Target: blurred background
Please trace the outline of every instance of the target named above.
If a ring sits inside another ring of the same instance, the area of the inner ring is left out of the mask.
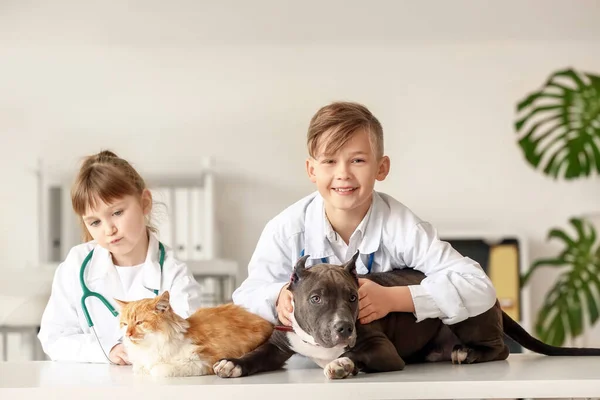
[[[524,114],[517,106],[531,94],[542,89],[555,73],[572,69],[581,82],[571,76],[562,77],[578,91],[594,86],[593,75],[600,75],[600,3],[591,0],[469,1],[301,1],[152,1],[102,2],[5,0],[0,3],[0,170],[2,174],[0,218],[0,269],[7,271],[0,283],[0,324],[2,356],[12,360],[41,358],[34,335],[47,298],[53,270],[80,237],[69,206],[68,188],[83,156],[109,148],[132,163],[149,182],[165,207],[157,207],[161,234],[192,266],[208,293],[207,304],[225,301],[246,276],[247,264],[266,221],[314,189],[305,174],[305,138],[309,120],[319,107],[339,99],[364,103],[384,126],[385,149],[392,162],[391,174],[375,188],[392,195],[439,229],[441,235],[492,270],[507,308],[516,307],[517,318],[534,334],[537,315],[562,272],[575,270],[573,266],[540,269],[522,286],[518,279],[536,260],[556,257],[564,250],[560,241],[547,241],[549,231],[556,226],[575,236],[569,218],[585,216],[597,221],[600,210],[600,184],[597,171],[570,179],[549,176],[528,162],[519,141],[526,133],[515,126]],[[564,343],[600,346],[600,329],[589,327],[594,312],[587,307],[581,335]],[[598,85],[589,109],[591,146],[600,147],[600,125]],[[513,246],[498,257],[500,244]],[[590,290],[597,303],[600,285]]]

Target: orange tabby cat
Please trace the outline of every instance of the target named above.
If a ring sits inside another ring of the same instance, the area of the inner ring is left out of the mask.
[[[232,303],[213,307],[200,308],[186,320],[174,313],[169,303],[169,295],[168,291],[155,298],[128,302],[116,300],[121,307],[120,322],[124,337],[123,342],[135,373],[148,374],[155,376],[188,376],[214,374],[212,365],[222,358],[238,358],[256,348],[269,338],[274,326],[266,320]]]

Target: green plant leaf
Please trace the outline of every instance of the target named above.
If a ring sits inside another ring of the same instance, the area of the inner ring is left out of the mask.
[[[567,301],[568,303],[568,311],[566,315],[568,319],[569,326],[570,336],[576,337],[582,334],[583,330],[583,311],[580,298],[576,292],[571,294],[571,295]]]
[[[529,269],[521,278],[521,286],[525,286],[529,279],[535,271],[540,267],[546,266],[559,267],[563,267],[568,265],[566,261],[560,258],[553,259],[541,259],[533,263]]]
[[[537,319],[535,325],[535,329],[538,336],[542,338],[547,334],[548,329],[548,325],[550,325],[552,320],[549,316],[553,316],[557,313],[559,313],[559,303],[557,295],[557,288],[555,287],[551,289],[551,290],[543,305],[539,311]]]
[[[598,321],[600,312],[600,301],[595,293],[600,293],[600,246],[594,248],[597,236],[594,226],[588,220],[577,218],[572,218],[568,221],[575,231],[575,235],[571,236],[561,229],[555,228],[550,231],[548,238],[558,240],[563,244],[564,248],[556,258],[542,259],[533,263],[529,271],[522,277],[522,282],[526,283],[533,271],[545,266],[549,267],[568,266],[568,270],[560,275],[546,297],[544,302],[538,313],[535,325],[535,330],[540,339],[550,344],[560,346],[567,337],[576,337],[582,334],[584,326],[584,312],[589,315],[590,326]]]
[[[517,118],[515,124],[519,145],[527,162],[533,167],[556,179],[562,176],[566,180],[590,176],[594,171],[600,174],[600,94],[600,76],[575,71],[571,69],[565,69],[552,74],[540,89],[529,94],[522,100],[517,103]]]
[[[593,326],[598,319],[599,313],[597,304],[598,300],[594,296],[590,289],[590,285],[585,285],[581,288],[586,300],[586,304],[588,309],[589,321],[590,326]],[[600,289],[600,282],[597,282],[597,290]]]
[[[518,103],[517,107],[517,111],[521,111],[521,110],[530,106],[534,102],[539,99],[545,98],[556,99],[560,99],[561,97],[560,95],[548,93],[538,92],[537,92],[530,95],[520,102]],[[521,128],[516,128],[519,129]]]
[[[560,346],[563,345],[565,338],[565,328],[562,316],[559,314],[557,314],[551,326],[551,329],[548,331],[548,335],[546,339],[546,343],[556,346]]]
[[[536,325],[536,331],[541,340],[552,345],[559,346],[563,344],[566,334],[565,329],[566,329],[563,318],[566,313],[567,307],[565,297],[560,293],[560,288],[556,287],[552,290],[556,296],[552,301],[546,303],[542,309]]]
[[[588,221],[584,219],[576,218],[571,218],[569,221],[576,229],[579,238],[582,243],[585,243],[586,247],[591,248],[595,243],[597,238],[597,234],[595,229],[593,225]],[[586,227],[587,229],[588,232],[586,232]]]
[[[559,229],[551,229],[548,235],[548,239],[560,239],[565,242],[566,247],[567,246],[574,246],[575,244],[575,240],[570,237],[563,231]]]

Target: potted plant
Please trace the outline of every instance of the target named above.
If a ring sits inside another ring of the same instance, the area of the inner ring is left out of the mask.
[[[586,178],[600,174],[600,76],[578,72],[572,69],[565,69],[552,74],[541,89],[530,94],[517,105],[517,111],[520,115],[515,125],[519,139],[518,143],[527,162],[536,169],[553,178],[568,180]],[[521,286],[526,285],[534,272],[542,267],[566,267],[548,293],[535,321],[535,332],[541,340],[554,345],[563,345],[566,339],[579,337],[583,333],[586,319],[590,327],[599,320],[600,300],[600,247],[596,230],[593,224],[587,219],[574,217],[569,220],[576,234],[570,235],[559,227],[549,230],[548,238],[561,241],[564,247],[556,257],[536,260],[525,275],[521,276]]]

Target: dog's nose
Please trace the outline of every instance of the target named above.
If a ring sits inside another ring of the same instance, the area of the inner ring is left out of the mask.
[[[339,321],[334,326],[334,331],[342,338],[348,338],[353,332],[354,326],[353,324],[349,322]]]

